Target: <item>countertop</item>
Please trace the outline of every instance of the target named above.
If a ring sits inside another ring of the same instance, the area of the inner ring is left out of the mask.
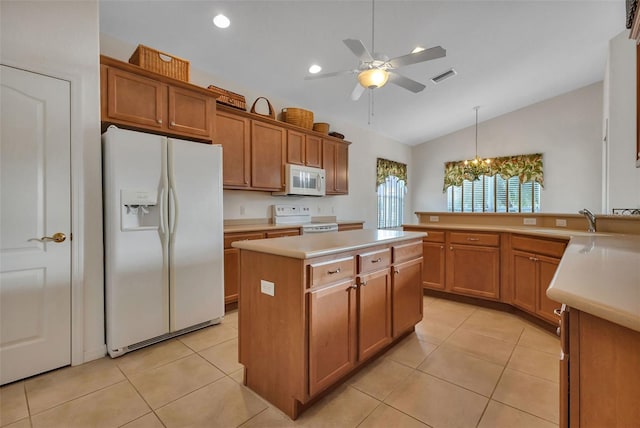
[[[358,230],[312,234],[288,237],[254,240],[233,242],[232,246],[240,249],[273,254],[300,259],[306,259],[355,250],[381,244],[385,244],[413,239],[421,239],[427,234],[422,232],[408,232],[392,230],[361,229]]]
[[[284,224],[262,223],[256,223],[254,224],[248,224],[226,225],[224,227],[224,233],[249,232],[267,230],[289,229],[294,228],[300,228],[303,224]],[[315,222],[311,223],[335,223],[339,225],[344,224],[363,224],[365,220],[335,220],[337,221]]]
[[[519,233],[544,237],[569,240],[573,237],[581,236],[585,237],[600,236],[623,236],[625,235],[605,232],[591,232],[560,228],[548,228],[532,226],[512,226],[490,225],[461,224],[453,223],[444,223],[440,224],[432,223],[422,223],[420,224],[404,224],[403,227],[423,229],[463,230],[477,231],[482,232],[502,232]]]
[[[549,288],[546,294],[553,300],[564,303],[569,306],[640,332],[640,236],[624,235],[611,236],[575,236],[571,239]]]

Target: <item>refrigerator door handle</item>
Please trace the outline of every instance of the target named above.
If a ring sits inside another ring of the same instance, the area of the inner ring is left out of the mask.
[[[166,233],[166,224],[165,226],[166,220],[164,210],[165,210],[164,203],[164,194],[165,190],[163,187],[160,191],[159,200],[159,207],[160,223],[159,228],[160,226],[160,232],[161,238],[163,241]]]
[[[174,158],[174,142],[169,138],[168,145],[168,157],[172,160],[168,164],[169,197],[169,217],[170,221],[169,230],[170,238],[173,239],[176,231],[177,223],[179,212],[179,204],[176,196],[175,183],[175,169],[173,160]]]

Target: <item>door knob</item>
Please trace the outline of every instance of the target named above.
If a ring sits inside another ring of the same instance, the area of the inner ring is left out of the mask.
[[[66,240],[66,236],[64,233],[58,232],[49,237],[50,236],[45,236],[41,238],[33,238],[29,239],[29,241],[33,241],[33,240],[41,242],[50,242],[61,243],[65,241]]]

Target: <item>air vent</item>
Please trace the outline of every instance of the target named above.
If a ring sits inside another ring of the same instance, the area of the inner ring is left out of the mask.
[[[453,68],[439,75],[433,77],[431,80],[434,84],[437,84],[451,77],[455,76],[457,73]]]

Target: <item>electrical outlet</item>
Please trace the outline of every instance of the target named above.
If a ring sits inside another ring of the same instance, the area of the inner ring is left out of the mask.
[[[430,222],[439,222],[439,216],[430,216],[429,219]]]
[[[245,215],[245,208],[242,204],[239,208],[240,214],[241,215]]]
[[[523,220],[523,224],[526,225],[536,225],[537,223],[536,219],[534,218],[524,218]]]
[[[555,222],[556,227],[567,227],[567,223],[566,219],[556,219]]]
[[[267,295],[274,296],[275,294],[275,284],[272,282],[264,280],[261,280],[261,291],[262,293]]]

